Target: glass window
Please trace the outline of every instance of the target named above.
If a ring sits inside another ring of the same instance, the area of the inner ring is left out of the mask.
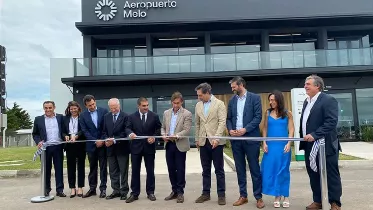
[[[138,107],[137,102],[138,98],[129,98],[125,99],[121,99],[121,107],[122,111],[128,113],[126,114],[131,114],[137,111],[138,109]],[[152,98],[148,98],[149,106],[149,110],[152,111],[153,109]]]
[[[338,102],[339,113],[338,120],[337,131],[338,136],[341,140],[354,139],[355,137],[354,117],[353,113],[352,98],[352,94],[350,93],[337,93],[333,94],[329,94],[332,95]]]
[[[126,113],[129,114],[131,114],[138,110],[137,102],[138,98],[129,98],[125,99],[119,99],[121,104],[121,110]],[[96,100],[96,103],[97,107],[101,107],[109,110],[108,103],[109,99],[98,99],[100,100]],[[152,99],[153,98],[148,98],[149,106],[149,110],[151,111],[153,110]]]
[[[155,57],[153,58],[154,64],[154,73],[168,73],[191,72],[200,71],[200,69],[205,70],[205,60],[200,57],[205,53],[204,45],[205,45],[203,36],[178,36],[174,37],[153,37],[153,54]]]
[[[108,100],[110,99],[98,99],[100,100],[96,100],[96,106],[99,107],[103,108],[108,109]]]
[[[356,92],[357,105],[358,113],[358,117],[360,126],[365,125],[373,125],[373,116],[372,107],[371,109],[373,102],[373,88],[370,88],[366,89],[357,89]]]

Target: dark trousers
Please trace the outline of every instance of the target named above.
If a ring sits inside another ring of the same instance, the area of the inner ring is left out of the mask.
[[[232,144],[232,150],[235,163],[236,170],[239,188],[240,196],[247,198],[248,194],[247,191],[247,187],[246,158],[249,165],[249,168],[253,185],[253,193],[254,197],[258,200],[258,199],[262,198],[262,180],[259,162],[260,148],[260,142],[236,141],[232,141],[231,146]]]
[[[85,148],[83,147],[78,147],[81,145],[76,145],[70,144],[72,145],[65,145],[70,147],[68,149],[66,152],[68,178],[69,188],[76,188],[76,178],[78,174],[78,188],[83,188],[85,183],[85,163],[86,155]],[[77,175],[76,176],[76,171],[78,171]]]
[[[106,190],[107,186],[107,161],[106,148],[103,146],[104,147],[96,148],[94,152],[89,152],[88,155],[90,170],[88,177],[89,185],[91,190],[95,191],[97,187],[98,183],[98,163],[100,167],[100,181],[101,179],[100,186],[100,191]]]
[[[340,197],[342,196],[342,187],[339,169],[338,162],[339,157],[339,153],[337,151],[336,154],[326,156],[327,181],[328,187],[328,191],[329,203],[335,202],[338,206],[342,206],[341,205]],[[311,188],[313,193],[313,201],[321,204],[321,187],[319,170],[318,172],[314,172],[310,167],[310,163],[309,158],[312,146],[312,143],[309,143],[305,151],[305,159],[307,172],[309,176]],[[319,159],[319,155],[317,155],[317,161],[316,161],[318,169],[319,169]]]
[[[61,145],[57,145],[55,146],[48,146],[46,149],[46,160],[45,171],[46,175],[45,186],[46,192],[50,192],[51,190],[51,179],[52,161],[53,159],[53,162],[55,173],[56,188],[56,192],[63,192],[64,187],[63,178],[63,158],[64,160],[63,151],[63,146]]]
[[[147,154],[144,153],[140,154],[131,154],[132,173],[131,180],[131,191],[132,189],[131,195],[138,196],[139,196],[140,192],[140,174],[142,158],[144,157],[145,166],[147,175],[146,178],[146,191],[148,195],[150,194],[154,194],[155,188],[155,177],[154,172],[155,158],[155,154]]]
[[[108,157],[109,171],[111,182],[111,186],[113,190],[113,193],[120,194],[124,196],[126,196],[127,195],[129,191],[128,178],[129,158],[129,154],[122,154],[120,155],[116,155],[110,156]]]
[[[174,142],[168,142],[166,145],[166,159],[169,175],[169,179],[171,183],[172,189],[172,191],[178,194],[184,194],[184,190],[186,182],[185,176],[186,158],[186,152],[180,152]]]
[[[225,197],[225,175],[224,166],[223,149],[224,145],[220,145],[213,149],[208,139],[206,139],[206,142],[204,146],[200,147],[200,158],[203,171],[202,173],[203,181],[203,190],[202,194],[206,195],[210,195],[211,183],[211,172],[212,162],[213,162],[215,170],[216,177],[217,183],[217,191],[218,197]]]

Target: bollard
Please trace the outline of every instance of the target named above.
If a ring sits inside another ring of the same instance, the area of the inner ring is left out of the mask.
[[[321,141],[320,139],[319,154],[319,167],[321,191],[322,206],[322,210],[327,210],[331,209],[327,206],[329,206],[328,191],[327,177],[326,160],[325,144],[325,140],[323,138]]]
[[[43,144],[42,148],[41,159],[41,189],[42,195],[40,196],[33,197],[31,200],[32,203],[40,203],[50,201],[54,199],[54,196],[50,195],[49,196],[45,196],[46,192],[45,186],[46,176],[46,149]]]

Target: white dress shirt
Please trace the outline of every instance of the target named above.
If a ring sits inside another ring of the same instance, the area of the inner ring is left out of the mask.
[[[305,108],[303,115],[302,124],[302,130],[303,136],[306,136],[307,134],[306,130],[307,131],[306,127],[309,116],[311,110],[318,98],[321,92],[318,92],[312,99],[309,97],[307,97],[307,102],[308,102],[306,107]]]

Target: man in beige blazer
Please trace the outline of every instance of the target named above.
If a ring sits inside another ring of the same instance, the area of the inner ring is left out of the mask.
[[[225,192],[225,176],[224,165],[223,150],[226,140],[213,138],[222,136],[226,128],[226,123],[227,111],[224,102],[214,97],[211,93],[211,86],[207,83],[202,83],[196,87],[197,94],[200,101],[196,105],[195,110],[196,144],[200,149],[200,156],[203,173],[202,171],[203,181],[203,188],[202,195],[194,202],[198,203],[202,203],[210,199],[211,177],[211,161],[214,165],[217,183],[218,205],[226,205]]]
[[[183,101],[183,97],[180,92],[176,92],[171,96],[172,108],[165,111],[163,116],[163,120],[161,129],[161,133],[165,142],[166,156],[166,160],[168,168],[170,183],[171,181],[172,190],[171,194],[164,199],[167,200],[177,199],[177,203],[184,203],[184,198],[185,178],[186,153],[190,148],[189,138],[181,137],[190,135],[190,131],[192,123],[192,113],[182,107]]]

